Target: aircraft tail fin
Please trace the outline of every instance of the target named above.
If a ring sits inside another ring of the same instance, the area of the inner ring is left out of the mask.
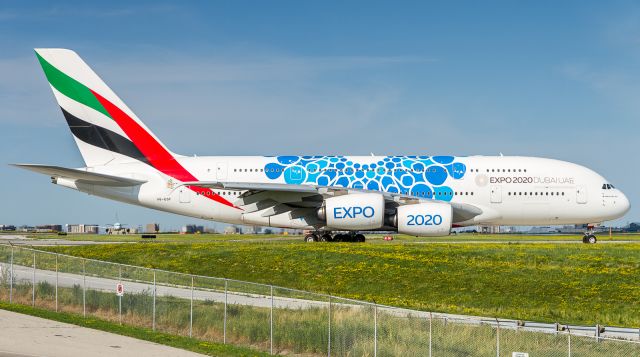
[[[103,81],[74,51],[66,49],[35,49],[36,55],[42,67],[56,99],[70,128],[78,147],[87,166],[95,166],[116,163],[130,162],[137,160],[156,167],[163,162],[174,160],[174,155],[168,149]]]

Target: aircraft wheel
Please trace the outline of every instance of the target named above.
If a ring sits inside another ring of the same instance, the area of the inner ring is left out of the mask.
[[[348,241],[344,238],[348,238],[343,234],[337,234],[333,237],[333,241],[337,242],[341,242]]]
[[[597,239],[595,235],[589,235],[588,239],[587,240],[589,244],[593,244],[597,243]]]
[[[584,235],[582,239],[582,242],[586,244],[587,242],[588,244],[588,236],[586,235]]]
[[[320,241],[325,242],[329,242],[333,241],[332,235],[329,233],[325,233],[320,236]]]
[[[318,239],[316,235],[314,234],[307,234],[304,239],[305,242],[316,242]]]
[[[365,236],[362,234],[356,234],[354,237],[356,242],[365,242]]]

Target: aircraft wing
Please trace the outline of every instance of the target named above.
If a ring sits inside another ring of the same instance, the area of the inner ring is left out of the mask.
[[[47,175],[53,178],[65,178],[75,180],[82,183],[116,187],[135,186],[145,183],[145,181],[122,177],[90,172],[77,169],[66,168],[57,166],[32,164],[11,164],[14,166],[39,173]]]
[[[197,186],[217,189],[245,191],[234,204],[248,212],[265,210],[262,216],[267,216],[284,213],[290,211],[292,218],[305,216],[313,212],[322,205],[324,199],[330,197],[360,192],[374,192],[369,190],[337,187],[331,187],[312,185],[299,185],[271,183],[221,182],[215,181],[194,181],[190,182],[184,182],[180,185],[189,186]],[[481,208],[470,204],[450,202],[444,202],[451,205],[453,210],[453,223],[468,221],[484,212]],[[433,200],[414,197],[397,193],[381,192],[387,203],[387,208],[392,209],[401,205],[414,204],[428,202],[433,202]]]

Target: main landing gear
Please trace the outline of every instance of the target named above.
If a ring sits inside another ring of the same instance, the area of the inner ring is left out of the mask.
[[[305,235],[304,240],[306,242],[315,242],[319,241],[324,242],[365,242],[365,236],[362,234],[353,232],[347,233],[341,233],[333,234],[330,232],[313,232]]]
[[[597,239],[595,235],[591,232],[586,232],[582,239],[583,243],[589,244],[593,244],[597,243]]]

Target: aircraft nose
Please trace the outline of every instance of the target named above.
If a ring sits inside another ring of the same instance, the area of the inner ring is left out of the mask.
[[[630,202],[626,195],[620,191],[620,195],[616,201],[616,207],[617,205],[620,211],[620,216],[622,216],[628,212],[630,208]]]

